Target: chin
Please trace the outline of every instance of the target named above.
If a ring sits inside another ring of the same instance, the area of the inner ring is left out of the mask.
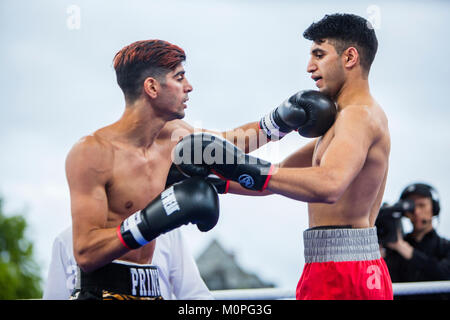
[[[324,94],[331,98],[335,98],[337,93],[336,91],[326,87],[321,87],[319,91]]]
[[[327,94],[325,95],[330,95],[330,90],[326,87],[322,87],[318,89],[320,90],[319,91],[322,93]]]
[[[186,112],[182,111],[180,112],[175,115],[175,119],[183,119],[185,117],[185,113]]]
[[[180,113],[174,113],[167,117],[166,121],[179,120],[184,118],[185,117],[185,113],[184,112]]]

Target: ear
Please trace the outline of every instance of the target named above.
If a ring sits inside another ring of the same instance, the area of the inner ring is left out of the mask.
[[[156,98],[160,90],[161,85],[160,84],[155,78],[149,77],[144,80],[143,89],[146,94],[151,98]]]
[[[349,47],[344,51],[343,56],[342,54],[344,60],[343,62],[345,67],[348,68],[352,68],[357,65],[357,64],[359,60],[359,54],[358,50],[354,47]]]

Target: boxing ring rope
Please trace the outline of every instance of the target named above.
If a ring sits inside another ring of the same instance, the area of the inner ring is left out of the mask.
[[[283,288],[263,288],[261,289],[247,289],[225,290],[215,290],[211,291],[214,298],[218,300],[288,300],[295,299],[295,289]],[[424,294],[450,293],[450,281],[430,281],[428,282],[419,282],[397,283],[393,283],[393,288],[394,296]]]

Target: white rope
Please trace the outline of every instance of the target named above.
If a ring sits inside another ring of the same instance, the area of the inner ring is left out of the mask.
[[[217,300],[267,300],[290,299],[295,299],[295,289],[271,288],[264,288],[262,289],[247,289],[225,290],[217,290],[211,291],[213,297]]]
[[[215,290],[211,291],[214,298],[218,300],[284,300],[295,299],[295,289],[285,288],[263,288],[261,289],[247,289],[225,290]],[[450,281],[432,281],[430,282],[420,282],[398,283],[393,283],[393,289],[394,295],[398,296],[403,295],[423,294],[450,293]]]
[[[393,283],[393,287],[394,295],[402,295],[425,294],[450,293],[450,281],[430,281],[428,282],[419,282],[397,283]]]

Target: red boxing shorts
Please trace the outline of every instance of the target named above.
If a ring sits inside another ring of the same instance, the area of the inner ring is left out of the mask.
[[[308,229],[304,232],[305,264],[302,275],[298,283],[296,291],[296,299],[301,300],[393,300],[392,282],[386,264],[380,254],[376,228],[358,229],[335,227],[331,226]]]

